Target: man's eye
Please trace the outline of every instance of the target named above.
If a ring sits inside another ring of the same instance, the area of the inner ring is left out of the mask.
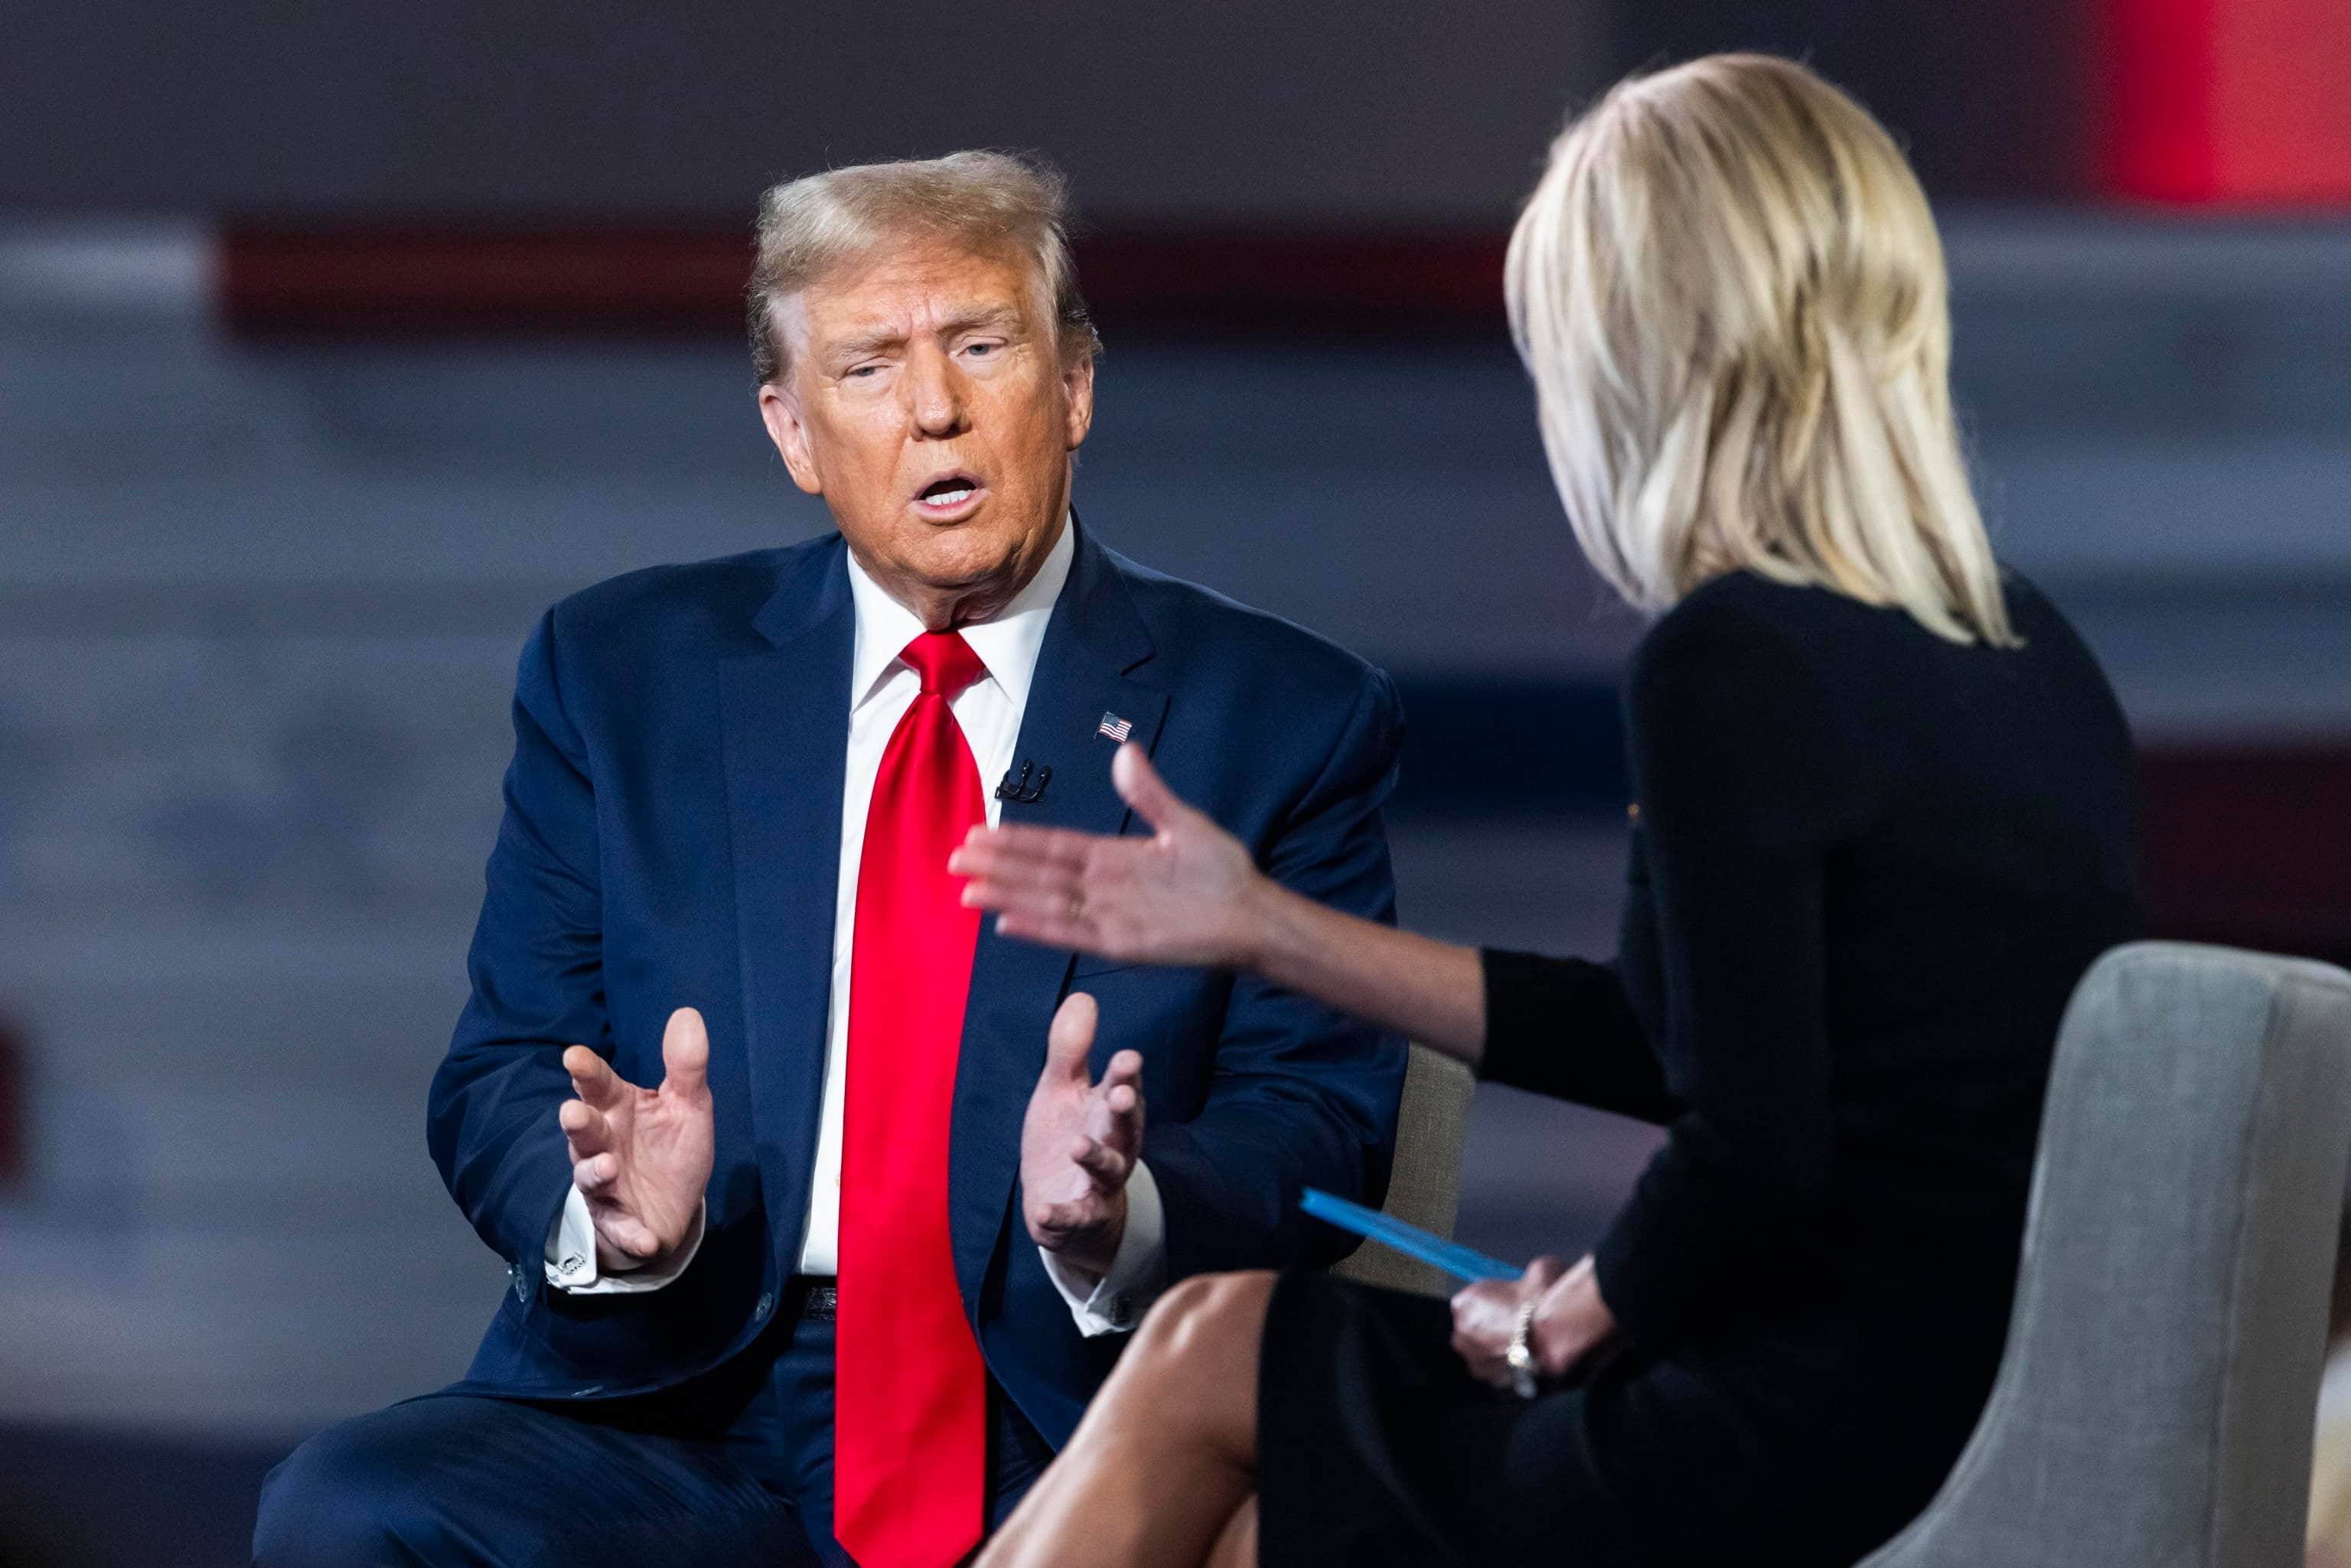
[[[881,369],[880,365],[869,365],[855,366],[847,373],[851,379],[869,379],[878,374]]]
[[[1002,345],[987,342],[976,342],[967,345],[967,352],[978,357],[987,357],[998,350]]]

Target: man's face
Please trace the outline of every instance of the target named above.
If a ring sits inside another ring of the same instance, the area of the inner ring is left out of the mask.
[[[1091,428],[1092,372],[1091,358],[1065,366],[1031,267],[1018,256],[967,250],[938,242],[908,241],[809,287],[780,311],[788,366],[779,382],[761,388],[762,416],[798,486],[823,497],[861,567],[935,630],[990,615],[1028,582],[1056,540],[1068,506],[1071,458]]]

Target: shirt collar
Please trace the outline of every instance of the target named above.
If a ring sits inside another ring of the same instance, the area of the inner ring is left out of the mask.
[[[1074,554],[1074,519],[1066,517],[1059,538],[1029,583],[994,617],[958,629],[1014,709],[1023,709],[1051,612],[1068,578]],[[850,553],[846,558],[855,622],[851,692],[852,712],[874,694],[904,647],[925,629],[920,620],[871,578]]]

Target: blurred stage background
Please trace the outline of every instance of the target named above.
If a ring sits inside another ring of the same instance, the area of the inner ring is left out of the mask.
[[[1205,3],[1145,15],[1064,5],[494,5],[433,0],[379,9],[16,0],[0,68],[0,1521],[67,1563],[237,1563],[259,1472],[308,1429],[457,1376],[502,1278],[447,1202],[422,1149],[423,1092],[463,996],[462,956],[497,812],[514,653],[541,606],[613,571],[806,538],[827,520],[787,483],[758,425],[737,320],[749,204],[765,183],[831,163],[986,145],[1040,149],[1070,171],[1090,228],[1081,264],[1110,344],[1078,505],[1113,546],[1337,636],[1397,674],[1414,730],[1393,822],[1405,917],[1445,936],[1593,953],[1613,940],[1624,802],[1614,683],[1638,627],[1583,570],[1552,493],[1500,317],[1498,259],[1511,212],[1562,111],[1630,66],[1744,44],[1803,52],[1903,133],[1944,215],[1954,278],[1959,388],[1998,545],[2072,613],[2109,665],[2146,751],[2146,876],[2155,931],[2351,958],[2351,117],[2345,0],[1978,0],[1966,4],[1501,0],[1480,5]],[[1646,1129],[1486,1090],[1476,1107],[1462,1235],[1513,1255],[1587,1244],[1651,1145]]]

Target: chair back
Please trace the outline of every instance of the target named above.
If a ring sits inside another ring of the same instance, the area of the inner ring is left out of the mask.
[[[2091,968],[2073,998],[2055,1049],[2006,1354],[1979,1427],[1939,1493],[1917,1521],[1865,1561],[1866,1568],[2297,1568],[2302,1560],[2314,1418],[2351,1124],[2351,977],[2330,966],[2205,946],[2148,942],[2110,951]]]
[[[1474,1081],[1468,1068],[1455,1060],[1416,1044],[1412,1045],[1400,1109],[1394,1164],[1383,1209],[1389,1216],[1451,1239],[1458,1213],[1464,1132]],[[1332,1270],[1335,1275],[1360,1282],[1426,1294],[1447,1295],[1457,1287],[1447,1275],[1367,1240]]]

